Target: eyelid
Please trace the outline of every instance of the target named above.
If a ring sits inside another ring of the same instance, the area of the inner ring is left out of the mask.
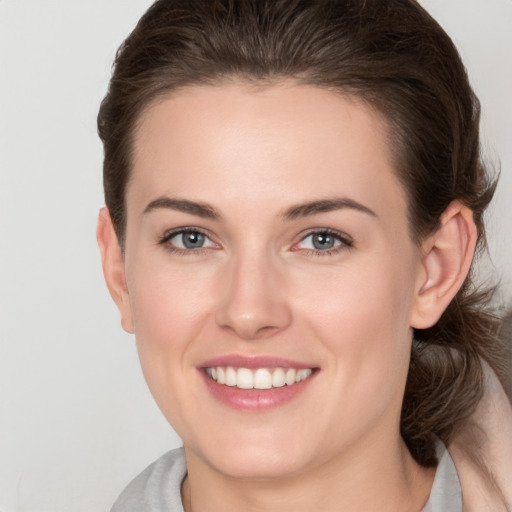
[[[212,235],[205,229],[193,226],[185,226],[181,227],[175,228],[166,231],[158,240],[158,245],[166,245],[168,249],[173,252],[188,253],[199,253],[205,250],[215,249],[220,248],[220,245],[214,241]],[[171,239],[178,235],[187,233],[199,233],[205,236],[214,246],[201,247],[192,249],[188,248],[183,248],[172,245],[169,243]]]
[[[327,255],[347,250],[353,247],[354,241],[350,236],[343,232],[330,228],[316,228],[309,230],[302,236],[298,242],[294,243],[291,249],[293,251],[300,251],[317,255]],[[326,234],[332,236],[337,239],[340,243],[329,249],[301,249],[296,247],[307,238],[315,234]]]
[[[167,230],[159,239],[157,244],[166,246],[171,252],[193,254],[197,254],[207,250],[221,248],[220,244],[218,244],[208,230],[194,226],[183,226]],[[354,241],[351,237],[344,232],[339,231],[335,229],[325,228],[316,228],[307,230],[301,237],[299,241],[293,244],[291,248],[292,251],[300,251],[304,253],[309,253],[320,256],[327,255],[347,250],[353,247]],[[184,248],[178,247],[169,243],[171,239],[178,235],[191,232],[200,233],[204,235],[210,241],[212,245],[206,247],[192,248]],[[334,237],[339,243],[333,247],[328,249],[302,249],[297,247],[302,241],[315,234],[326,234]]]

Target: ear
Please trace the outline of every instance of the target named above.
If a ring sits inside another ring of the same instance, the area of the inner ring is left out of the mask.
[[[128,289],[126,284],[124,260],[121,248],[118,241],[108,209],[104,207],[100,210],[98,220],[97,230],[96,234],[101,253],[103,272],[106,283],[111,295],[119,310],[121,315],[121,325],[126,332],[133,333],[133,327]]]
[[[440,226],[434,234],[426,239],[422,245],[422,251],[421,270],[411,316],[410,326],[414,328],[425,329],[433,326],[439,319],[464,282],[470,269],[474,254],[477,240],[477,230],[473,218],[472,211],[457,201],[453,201],[444,212],[440,220]]]

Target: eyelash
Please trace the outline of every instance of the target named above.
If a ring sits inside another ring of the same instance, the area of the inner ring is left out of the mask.
[[[341,232],[328,228],[323,228],[310,231],[299,240],[294,246],[311,236],[318,234],[323,234],[331,236],[341,243],[330,249],[321,250],[319,249],[303,249],[302,251],[309,255],[316,256],[327,256],[339,253],[353,248],[353,240],[347,235]],[[190,249],[177,247],[169,243],[171,239],[179,235],[190,233],[199,233],[211,240],[210,235],[201,229],[193,227],[186,227],[173,230],[166,232],[158,241],[159,245],[165,246],[167,250],[174,254],[183,255],[201,254],[210,249],[210,247],[188,248]]]
[[[169,243],[171,239],[178,235],[189,233],[198,233],[203,235],[207,238],[211,240],[211,238],[208,233],[198,228],[192,227],[186,227],[173,230],[166,232],[159,240],[158,244],[165,246],[168,251],[175,254],[182,255],[201,254],[210,249],[207,247],[203,247],[192,249],[183,248],[177,247]]]
[[[352,248],[354,244],[353,240],[347,235],[339,231],[328,228],[322,228],[310,231],[300,239],[299,243],[304,241],[307,238],[316,234],[322,234],[331,236],[341,243],[340,244],[330,249],[321,250],[319,249],[304,249],[303,252],[305,252],[309,255],[318,257],[334,255]]]

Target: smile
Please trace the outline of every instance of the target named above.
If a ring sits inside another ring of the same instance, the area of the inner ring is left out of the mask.
[[[261,390],[291,386],[309,378],[313,372],[312,368],[299,369],[291,368],[247,368],[241,367],[237,368],[230,366],[217,366],[213,367],[206,367],[205,372],[208,377],[219,384],[245,390],[255,389]]]

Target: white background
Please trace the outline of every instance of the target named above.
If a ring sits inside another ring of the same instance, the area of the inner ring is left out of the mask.
[[[153,403],[140,372],[133,339],[121,330],[117,312],[103,283],[95,237],[96,214],[103,201],[101,179],[102,149],[96,133],[96,114],[106,87],[115,50],[151,2],[146,0],[0,0],[0,441],[0,512],[105,512],[126,483],[160,454],[180,443]],[[501,278],[507,299],[512,298],[512,99],[512,0],[424,0],[424,4],[458,44],[483,107],[483,128],[486,155],[502,173],[498,194],[488,217],[490,224],[490,246],[495,275]]]

